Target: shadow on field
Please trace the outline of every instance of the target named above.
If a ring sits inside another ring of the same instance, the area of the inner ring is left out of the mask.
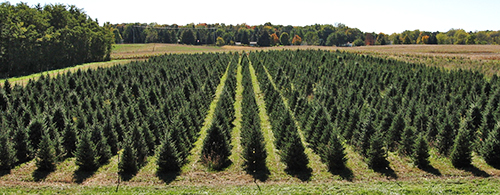
[[[51,172],[52,171],[39,171],[38,169],[36,170],[32,173],[32,176],[36,182],[44,180]]]
[[[261,170],[253,172],[249,172],[247,171],[248,174],[252,175],[252,177],[256,180],[258,180],[262,182],[268,181],[266,180],[269,178],[270,172],[268,168],[266,166],[264,170]]]
[[[10,168],[9,170],[0,170],[0,177],[4,177],[2,176],[7,175],[11,173],[11,172]]]
[[[398,177],[394,170],[389,166],[388,166],[384,168],[373,168],[374,171],[380,173],[389,178],[396,179],[398,179]]]
[[[343,167],[345,168],[334,170],[333,170],[328,171],[334,175],[337,175],[341,177],[343,179],[348,181],[352,181],[354,177],[353,171],[349,168],[347,167]]]
[[[165,173],[156,173],[156,176],[161,180],[167,184],[167,185],[174,181],[180,174],[180,170],[179,172]]]
[[[427,166],[418,167],[422,170],[428,173],[430,173],[436,176],[440,176],[442,175],[440,171],[431,165],[427,165]]]
[[[294,171],[285,169],[285,172],[290,175],[299,179],[302,181],[309,181],[312,175],[312,169],[308,167],[305,167],[305,168],[299,171]]]
[[[475,176],[480,177],[490,177],[491,175],[484,171],[480,169],[473,165],[472,166],[463,168],[460,168],[463,170],[469,172]]]
[[[89,171],[85,170],[81,170],[79,169],[75,171],[73,175],[73,178],[76,183],[80,184],[87,179],[93,176],[96,171],[96,170]]]

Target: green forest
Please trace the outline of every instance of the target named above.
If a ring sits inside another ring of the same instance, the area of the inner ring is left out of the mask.
[[[100,26],[98,22],[89,17],[83,10],[74,6],[68,6],[60,4],[42,6],[38,5],[31,7],[24,3],[13,5],[7,2],[1,2],[0,7],[0,78],[6,78],[67,67],[90,62],[106,61],[110,59],[110,54],[114,41],[112,31],[110,26]]]

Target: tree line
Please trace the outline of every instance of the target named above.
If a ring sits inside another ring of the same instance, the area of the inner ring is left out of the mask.
[[[62,68],[84,63],[110,60],[110,56],[113,40],[112,28],[109,26],[100,27],[98,21],[91,18],[81,9],[74,6],[68,6],[60,4],[42,6],[39,4],[31,7],[24,3],[19,3],[13,6],[8,2],[4,2],[0,4],[0,65],[0,78],[4,78],[25,75],[38,72]]]

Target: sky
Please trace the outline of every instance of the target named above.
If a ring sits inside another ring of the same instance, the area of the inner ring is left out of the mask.
[[[357,28],[365,32],[370,32],[391,34],[395,32],[400,33],[406,30],[436,31],[445,32],[453,28],[467,31],[500,30],[500,0],[428,0],[412,1],[390,0],[304,0],[300,1],[292,0],[285,1],[269,0],[253,0],[245,1],[223,0],[193,0],[155,1],[151,0],[127,1],[90,0],[22,0],[30,6],[38,4],[61,4],[74,5],[82,9],[93,19],[97,18],[101,26],[104,22],[119,23],[133,23],[138,22],[143,23],[174,24],[183,25],[191,23],[222,23],[235,25],[245,23],[249,25],[259,25],[268,22],[275,24],[298,26],[303,26],[317,24],[334,24],[341,23],[353,28]],[[22,1],[8,0],[12,4],[16,4]]]

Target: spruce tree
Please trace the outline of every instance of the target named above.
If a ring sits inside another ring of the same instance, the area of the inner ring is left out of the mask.
[[[114,129],[112,123],[109,119],[104,125],[102,129],[102,133],[103,135],[106,139],[109,146],[110,146],[111,154],[115,155],[118,151],[118,138]]]
[[[5,170],[10,170],[15,161],[15,151],[12,144],[8,138],[8,134],[6,130],[2,124],[2,128],[0,131],[0,171]]]
[[[221,128],[217,121],[213,121],[211,127],[207,131],[207,135],[204,141],[202,150],[201,155],[202,163],[206,165],[210,169],[217,170],[221,170],[227,166],[230,162],[228,158],[231,153],[229,148],[230,148],[229,144],[226,137]]]
[[[399,113],[395,115],[395,116],[388,131],[387,141],[389,148],[391,151],[395,151],[396,147],[396,143],[397,144],[400,142],[402,133],[405,128],[405,122],[402,116]]]
[[[430,155],[429,154],[428,141],[427,143],[426,136],[422,135],[425,134],[421,132],[418,136],[413,147],[413,153],[412,157],[415,165],[417,165],[417,167],[423,168],[429,166],[429,162],[430,163],[428,159]]]
[[[133,146],[133,142],[131,137],[129,134],[125,139],[124,141],[122,154],[121,154],[119,163],[118,164],[118,168],[119,172],[122,176],[128,174],[133,174],[137,173],[138,169],[138,166],[136,154],[136,150]]]
[[[459,128],[457,137],[455,139],[450,155],[451,161],[453,165],[457,168],[464,168],[470,166],[472,162],[472,151],[470,134],[469,132],[467,119],[462,119],[460,124],[460,128]]]
[[[93,171],[97,169],[99,165],[98,161],[97,160],[97,152],[96,147],[92,140],[91,139],[91,133],[86,131],[82,132],[81,131],[79,138],[77,146],[75,153],[76,160],[75,164],[79,166],[79,170],[82,171]]]
[[[490,131],[487,137],[482,145],[480,152],[486,162],[487,163],[492,166],[496,168],[500,168],[500,123],[498,123],[494,129]]]
[[[309,164],[309,160],[306,154],[304,153],[305,149],[303,145],[296,129],[291,126],[287,126],[290,127],[283,130],[290,132],[287,137],[287,141],[285,142],[280,155],[282,161],[287,165],[286,171],[295,172],[300,172],[307,171],[308,167],[306,166]]]
[[[413,147],[415,142],[415,138],[416,128],[407,124],[405,127],[403,134],[402,133],[400,141],[401,140],[399,152],[403,155],[407,156],[411,156],[411,155],[413,152]]]
[[[370,146],[367,152],[366,157],[368,166],[373,169],[383,169],[388,167],[389,163],[386,158],[387,158],[387,154],[384,148],[383,137],[382,133],[378,132],[371,137],[369,144]]]
[[[74,126],[68,123],[65,127],[64,129],[62,143],[63,146],[67,157],[73,157],[75,151],[77,147],[76,144],[78,140],[77,139],[76,131]]]
[[[20,127],[16,130],[15,130],[13,139],[14,145],[15,156],[17,160],[17,163],[23,163],[28,161],[30,157],[30,147],[27,141],[28,137],[27,133],[26,128]]]
[[[96,147],[96,159],[99,165],[103,165],[107,163],[112,156],[111,150],[109,145],[107,144],[107,140],[104,136],[102,132],[102,127],[95,127],[93,131],[92,139]]]
[[[134,124],[132,128],[131,135],[130,134],[132,141],[132,146],[134,149],[136,153],[135,154],[137,159],[136,160],[138,166],[142,166],[146,162],[146,158],[148,153],[147,146],[145,141],[142,127],[141,127],[136,124]]]
[[[330,139],[326,145],[324,146],[323,151],[321,156],[327,164],[329,171],[332,172],[345,169],[345,164],[347,160],[345,150],[345,148],[340,141],[338,137],[337,133],[331,133],[330,135]]]
[[[157,168],[157,172],[160,173],[167,173],[176,172],[180,171],[182,161],[179,158],[179,156],[176,148],[170,136],[170,133],[167,132],[162,140],[160,148],[158,152]]]
[[[35,120],[31,122],[28,128],[29,141],[31,148],[33,151],[37,151],[38,149],[38,145],[40,142],[42,135],[46,128],[46,124],[39,119],[35,119]]]
[[[56,153],[54,147],[54,145],[50,139],[50,136],[46,131],[42,136],[41,142],[39,143],[38,148],[39,148],[36,155],[36,163],[37,171],[53,171],[55,168],[56,157]]]
[[[451,146],[453,146],[453,128],[448,119],[446,118],[441,124],[439,129],[438,130],[438,134],[436,139],[437,141],[437,146],[438,152],[442,155],[448,156],[449,155]]]

